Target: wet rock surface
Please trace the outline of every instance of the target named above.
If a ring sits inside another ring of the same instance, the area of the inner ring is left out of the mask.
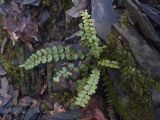
[[[0,64],[0,76],[5,76],[6,75],[6,71],[4,69],[2,64]]]
[[[75,120],[79,119],[82,115],[82,112],[79,110],[73,110],[66,112],[62,113],[52,116],[48,116],[47,119],[50,120]]]
[[[111,28],[112,24],[116,23],[118,20],[116,16],[116,14],[112,5],[112,0],[91,0],[92,10],[92,17],[95,21],[95,25],[96,31],[98,35],[101,39],[106,40],[107,38],[107,33],[110,33],[111,32]]]
[[[127,44],[128,42],[129,47],[131,50],[136,60],[143,69],[147,70],[150,74],[151,75],[155,78],[158,77],[159,79],[160,75],[160,55],[154,47],[150,46],[140,34],[133,28],[128,29],[126,28],[124,29],[119,26],[121,25],[115,24],[114,27],[118,32],[119,33],[121,34],[123,38],[126,42]]]

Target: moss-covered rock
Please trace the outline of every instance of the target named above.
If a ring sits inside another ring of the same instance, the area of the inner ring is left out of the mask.
[[[120,66],[119,72],[121,73],[119,83],[120,87],[125,95],[128,96],[128,102],[125,103],[121,97],[116,96],[116,93],[111,93],[113,105],[118,114],[125,120],[130,120],[134,119],[143,120],[155,120],[155,118],[151,96],[151,89],[156,86],[155,85],[159,88],[159,83],[158,83],[151,78],[145,71],[141,71],[137,65],[135,60],[131,53],[123,41],[121,37],[117,33],[113,33],[113,34],[109,36],[107,51],[107,55],[108,55],[110,59],[118,61]],[[113,83],[110,88],[113,89],[115,84]]]

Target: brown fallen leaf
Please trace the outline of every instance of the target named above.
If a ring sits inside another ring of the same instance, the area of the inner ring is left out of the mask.
[[[83,112],[83,116],[81,120],[109,120],[104,114],[102,110],[102,100],[101,102],[99,95],[96,99],[96,97],[92,99],[89,105],[85,108]]]
[[[31,107],[35,107],[38,103],[39,102],[35,99],[32,99],[32,103]]]

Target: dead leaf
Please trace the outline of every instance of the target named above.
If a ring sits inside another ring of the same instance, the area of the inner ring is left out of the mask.
[[[40,112],[40,103],[38,101],[34,100],[33,101],[32,100],[33,104],[28,110],[25,115],[25,116],[24,120],[36,120],[37,117]]]
[[[83,114],[82,120],[108,120],[108,119],[104,114],[102,110],[102,101],[99,96],[94,98],[93,98],[88,106],[84,109]]]
[[[104,115],[100,109],[96,108],[95,107],[94,118],[97,120],[108,120]]]

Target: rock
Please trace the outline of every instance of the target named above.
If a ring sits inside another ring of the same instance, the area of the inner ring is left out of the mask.
[[[41,103],[36,103],[36,104],[30,107],[26,113],[24,120],[36,120],[36,117],[37,119],[39,112],[40,114],[40,108],[39,110],[40,104]]]
[[[1,96],[8,94],[9,86],[9,85],[8,81],[6,77],[1,77],[3,78],[0,78],[1,85],[0,92]]]
[[[39,6],[41,2],[41,0],[24,0],[22,4],[24,5],[28,5]]]
[[[101,39],[106,40],[107,38],[107,33],[109,33],[111,29],[111,25],[117,22],[116,14],[115,14],[112,4],[112,0],[91,0],[92,6],[92,17],[95,21],[95,25],[96,31],[98,35]]]
[[[11,116],[9,115],[4,115],[2,119],[3,120],[13,120]]]
[[[5,14],[4,11],[5,6],[1,1],[0,4],[0,14],[4,15]]]
[[[37,0],[39,1],[36,1],[30,4],[30,5],[35,6],[39,6],[41,2],[41,0]]]
[[[32,102],[32,98],[28,96],[25,96],[25,97],[21,99],[20,104],[22,107],[26,107],[30,106]]]
[[[8,109],[0,107],[0,115],[8,114],[9,113]]]
[[[160,25],[160,11],[157,9],[147,4],[142,4],[141,2],[137,1],[136,1],[136,3],[143,12],[152,20],[157,24]]]
[[[125,28],[120,28],[122,27],[118,24],[114,24],[114,28],[122,37],[125,42],[126,43],[127,43],[135,58],[137,62],[143,70],[149,71],[147,72],[154,78],[160,78],[160,56],[158,52],[157,52],[155,48],[151,47],[143,38],[134,28],[129,28],[131,29]]]
[[[39,24],[38,22],[39,26],[43,27],[43,26],[47,20],[51,17],[50,13],[46,10],[44,11],[42,11],[40,17]]]
[[[13,10],[17,12],[17,13],[21,13],[21,11],[18,5],[15,1],[11,1],[11,4],[13,8]]]
[[[57,115],[48,116],[47,120],[75,120],[79,119],[82,115],[82,114],[81,110],[71,110],[63,113],[55,114]]]
[[[72,0],[73,4],[73,7],[70,9],[66,11],[66,21],[69,22],[71,21],[71,18],[76,18],[80,17],[80,12],[84,10],[85,8],[86,10],[86,8],[89,4],[90,3],[89,0]]]
[[[130,101],[129,100],[128,96],[126,96],[124,92],[123,92],[121,87],[119,83],[120,77],[120,72],[118,70],[107,68],[107,71],[109,75],[110,81],[111,79],[114,83],[116,93],[118,97],[122,99],[123,103],[126,104]]]
[[[64,32],[65,28],[65,21],[59,21],[55,26],[54,25],[52,29],[51,27],[51,30],[49,32],[49,38],[51,39],[58,40],[62,40],[64,38],[64,34],[65,30]]]
[[[6,74],[6,70],[5,72],[4,68],[2,64],[0,64],[0,76],[5,76]]]
[[[11,111],[12,114],[16,116],[17,116],[23,112],[23,107],[19,106],[15,106],[17,107],[14,107]]]
[[[157,109],[156,110],[156,120],[160,120],[160,108],[159,108]]]
[[[160,105],[160,91],[154,90],[152,90],[152,100],[154,105]]]
[[[12,102],[13,100],[13,105],[17,105],[17,101],[19,93],[19,91],[17,90],[13,90],[15,91],[11,91],[13,92],[11,93],[13,97]]]
[[[9,107],[13,104],[9,105],[9,104],[11,100],[12,96],[7,94],[6,94],[4,95],[0,98],[0,99],[2,102],[1,106],[3,107],[6,106],[4,107]],[[8,104],[8,105],[7,106],[7,104]]]
[[[136,23],[137,22],[141,31],[145,37],[149,39],[151,43],[152,42],[157,48],[160,48],[160,37],[156,31],[148,17],[147,18],[146,14],[143,13],[135,3],[131,0],[127,0],[127,5],[126,5],[128,10],[132,15],[133,21],[134,19]]]

